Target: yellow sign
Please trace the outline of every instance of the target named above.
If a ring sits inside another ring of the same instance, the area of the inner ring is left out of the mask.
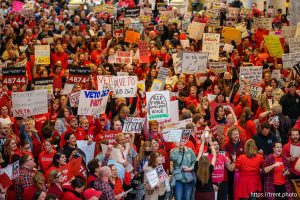
[[[50,64],[50,45],[36,45],[34,46],[35,50],[35,60],[36,64]]]
[[[270,55],[271,56],[275,58],[281,58],[284,53],[279,37],[275,35],[265,35],[264,38],[264,40]]]
[[[224,38],[224,42],[227,43],[231,44],[232,39],[233,40],[235,41],[236,45],[240,45],[241,41],[241,31],[237,29],[233,28],[225,27],[223,27],[222,31],[222,35]]]

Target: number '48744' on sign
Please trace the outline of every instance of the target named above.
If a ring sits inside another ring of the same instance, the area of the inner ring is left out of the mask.
[[[90,77],[76,76],[71,76],[68,78],[68,82],[75,83],[86,83],[90,81]]]
[[[9,85],[16,84],[26,84],[26,78],[24,77],[3,77],[3,84]]]

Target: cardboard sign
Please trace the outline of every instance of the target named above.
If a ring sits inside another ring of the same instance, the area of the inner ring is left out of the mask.
[[[162,132],[163,134],[164,140],[167,142],[187,142],[189,139],[190,135],[192,131],[191,129],[170,129]]]
[[[77,115],[96,115],[104,113],[105,111],[108,99],[109,90],[98,91],[88,90],[81,90],[80,93],[78,111]]]
[[[295,35],[297,27],[295,26],[283,26],[282,29],[282,37],[285,38],[286,41],[290,40],[289,39],[289,38],[293,38]]]
[[[273,18],[261,18],[253,17],[253,21],[255,26],[259,28],[268,30],[272,30],[272,24]]]
[[[236,29],[236,28],[223,27],[222,32],[222,37],[224,37],[224,42],[227,43],[231,44],[231,41],[234,40],[236,44],[236,45],[240,45],[241,43],[241,39],[242,39],[241,35],[241,31]]]
[[[189,37],[190,38],[196,40],[201,40],[204,32],[205,26],[206,28],[206,24],[205,23],[193,22],[192,21],[192,25],[191,23],[188,29]]]
[[[34,90],[36,91],[20,92],[13,92],[12,95],[12,106],[13,116],[16,117],[25,117],[32,116],[40,114],[43,114],[48,112],[48,91],[46,90]]]
[[[112,148],[112,150],[110,154],[110,159],[114,160],[119,163],[121,164],[125,163],[125,160],[123,159],[123,155],[120,149],[118,148]],[[103,155],[105,155],[107,151],[107,145],[103,144],[101,144],[102,152]]]
[[[249,91],[251,98],[252,99],[257,100],[258,96],[261,95],[263,89],[264,88],[260,87],[254,85],[251,85],[250,87],[250,91]]]
[[[300,62],[300,52],[296,52],[298,53],[291,53],[283,54],[282,56],[283,68],[286,69],[290,69],[294,66]]]
[[[168,68],[162,67],[160,67],[158,71],[157,79],[162,81],[163,82],[163,86],[165,82],[168,75]]]
[[[240,12],[240,8],[230,7],[228,7],[227,10],[228,12],[227,13],[229,17],[234,17],[235,18],[239,17]]]
[[[78,107],[80,94],[80,91],[77,92],[73,93],[72,92],[69,96],[69,100],[71,108],[72,107]]]
[[[139,53],[140,63],[150,63],[150,61],[148,49],[148,43],[145,41],[139,41],[138,45],[139,49]]]
[[[78,148],[82,150],[85,154],[86,158],[86,163],[90,163],[88,162],[90,161],[94,158],[95,148],[95,144],[97,143],[93,142],[92,143],[88,145],[88,141],[86,140],[77,140],[76,143]]]
[[[113,91],[113,80],[112,76],[108,75],[99,75],[98,77],[97,75],[98,90],[101,91],[106,90]]]
[[[36,45],[34,46],[35,52],[35,60],[36,64],[50,64],[50,45]]]
[[[250,83],[255,84],[260,83],[262,80],[263,67],[261,66],[251,66],[249,67],[240,67],[240,80],[247,79],[248,79]]]
[[[189,74],[202,73],[206,73],[207,69],[208,57],[208,53],[192,53],[184,52],[183,55],[182,63],[182,67],[183,73]]]
[[[72,179],[73,177],[80,176],[86,179],[87,177],[86,167],[82,164],[82,157],[75,159],[73,159],[70,161],[65,165],[59,168],[59,170],[62,174],[63,178],[63,184],[66,183]]]
[[[115,55],[115,63],[128,64],[132,63],[132,57],[130,52],[128,51],[117,51]]]
[[[122,132],[125,133],[141,133],[142,129],[143,131],[144,126],[145,118],[139,118],[131,117],[127,117],[125,120]]]
[[[268,35],[270,36],[264,36],[265,43],[270,54],[270,56],[274,57],[275,58],[281,58],[284,52],[280,41],[278,36],[272,35]]]
[[[210,70],[211,71],[215,73],[223,73],[227,71],[227,65],[226,61],[224,62],[209,62],[209,66]]]
[[[113,77],[114,93],[116,98],[123,97],[135,97],[137,92],[137,76],[115,76]]]
[[[149,171],[145,174],[149,184],[151,188],[155,188],[159,182],[164,184],[164,181],[167,180],[168,180],[168,176],[164,170],[163,166],[161,165],[159,166],[154,169],[150,171]]]
[[[219,54],[220,38],[220,34],[206,33],[203,34],[202,52],[208,52],[209,54],[209,59],[215,60],[218,61],[219,59]]]
[[[65,83],[62,93],[62,95],[67,95],[71,93],[73,89],[75,84],[73,84]]]
[[[14,162],[14,163],[7,166],[8,167],[2,168],[0,170],[0,174],[4,174],[4,173],[8,176],[10,180],[14,180],[18,178],[19,176],[19,171],[20,167],[19,165],[19,161],[18,161]]]
[[[234,47],[233,45],[226,43],[225,42],[223,49],[225,51],[231,53],[233,51]]]
[[[289,49],[290,53],[293,53],[300,52],[300,37],[296,38],[291,38],[287,41],[289,41]]]
[[[140,40],[140,33],[132,31],[127,30],[125,36],[125,42],[130,43],[134,43],[138,44],[138,43]]]
[[[170,118],[170,95],[169,91],[157,91],[153,92],[147,92],[146,95],[146,100],[147,104],[148,112],[147,116],[148,120],[163,119]]]
[[[135,7],[137,8],[125,8],[125,16],[123,17],[128,17],[135,18],[139,16],[140,14],[140,7]]]
[[[26,71],[25,67],[6,67],[8,68],[3,68],[2,71],[3,76],[2,79],[2,83],[6,85],[21,84],[26,84]]]

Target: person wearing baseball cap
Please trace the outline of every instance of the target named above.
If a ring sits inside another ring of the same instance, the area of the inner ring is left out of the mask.
[[[83,196],[85,200],[98,200],[100,197],[102,193],[101,191],[98,191],[93,188],[88,188],[88,189],[84,191]]]

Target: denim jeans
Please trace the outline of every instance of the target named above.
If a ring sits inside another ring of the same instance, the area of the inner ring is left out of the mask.
[[[188,183],[183,182],[179,181],[176,181],[174,194],[175,198],[175,200],[191,200],[192,193],[194,185],[194,181],[192,181]]]

